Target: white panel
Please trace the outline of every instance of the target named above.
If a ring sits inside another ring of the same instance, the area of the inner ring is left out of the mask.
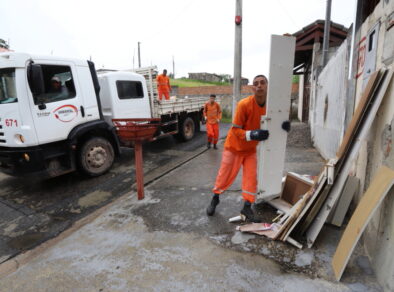
[[[368,34],[366,42],[366,53],[364,69],[363,80],[363,88],[366,88],[365,87],[368,82],[370,75],[375,71],[376,65],[377,53],[378,37],[380,25],[379,21],[370,31]]]
[[[270,135],[268,140],[260,144],[258,152],[259,153],[258,166],[258,193],[265,199],[280,193],[282,185],[282,178],[284,167],[287,133],[281,128],[282,122],[289,119],[290,104],[292,77],[295,49],[295,37],[271,35],[271,42],[270,63],[267,108],[267,115],[263,117],[262,128],[270,131]]]

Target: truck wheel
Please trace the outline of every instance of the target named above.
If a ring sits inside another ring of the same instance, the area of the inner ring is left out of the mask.
[[[182,121],[179,126],[179,132],[176,137],[180,140],[183,141],[187,141],[191,140],[194,136],[195,132],[195,125],[194,120],[190,117],[188,117]]]
[[[80,149],[79,156],[79,163],[80,169],[84,174],[88,176],[93,177],[99,176],[107,172],[112,166],[115,158],[113,146],[109,141],[104,138],[98,137],[93,137],[85,142]]]

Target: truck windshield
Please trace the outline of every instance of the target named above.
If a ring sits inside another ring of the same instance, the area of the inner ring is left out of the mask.
[[[17,102],[16,88],[15,83],[15,69],[7,68],[5,69],[0,69],[0,104],[14,103]]]

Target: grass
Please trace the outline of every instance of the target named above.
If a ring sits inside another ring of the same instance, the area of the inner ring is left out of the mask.
[[[229,83],[215,82],[206,82],[198,80],[194,80],[185,78],[181,78],[177,79],[172,79],[171,78],[170,83],[172,86],[185,87],[191,87],[210,86],[223,86],[230,85]]]
[[[227,117],[223,116],[221,120],[221,123],[232,123],[232,118],[231,117]]]

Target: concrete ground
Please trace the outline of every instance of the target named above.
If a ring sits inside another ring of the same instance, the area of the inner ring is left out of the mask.
[[[137,202],[135,192],[122,197],[93,221],[46,250],[11,274],[0,279],[0,291],[203,291],[381,291],[367,260],[358,246],[340,284],[334,281],[330,263],[342,230],[326,227],[312,249],[299,250],[289,245],[252,234],[243,234],[235,230],[235,225],[228,223],[228,218],[237,215],[242,207],[239,176],[228,192],[223,195],[214,217],[206,217],[205,208],[211,199],[211,190],[221,158],[221,151],[209,150],[151,183],[146,189],[146,199]],[[304,126],[300,125],[299,131],[289,137],[286,162],[286,170],[314,175],[318,173],[323,162],[310,145],[300,144],[297,136]],[[265,217],[272,215],[272,210],[266,205],[257,205],[257,211]]]
[[[134,160],[134,150],[127,148],[122,148],[122,153],[108,173],[99,177],[87,178],[80,175],[76,172],[49,179],[43,179],[37,175],[23,178],[13,177],[0,173],[0,264],[14,257],[43,243],[69,228],[77,221],[87,216],[99,208],[108,204],[131,190],[131,185],[135,183]],[[200,147],[206,144],[206,132],[201,131],[190,141],[183,143],[178,142],[172,137],[161,139],[144,145],[144,164],[145,182],[152,181],[203,151]],[[224,137],[230,124],[221,124],[221,136]]]

